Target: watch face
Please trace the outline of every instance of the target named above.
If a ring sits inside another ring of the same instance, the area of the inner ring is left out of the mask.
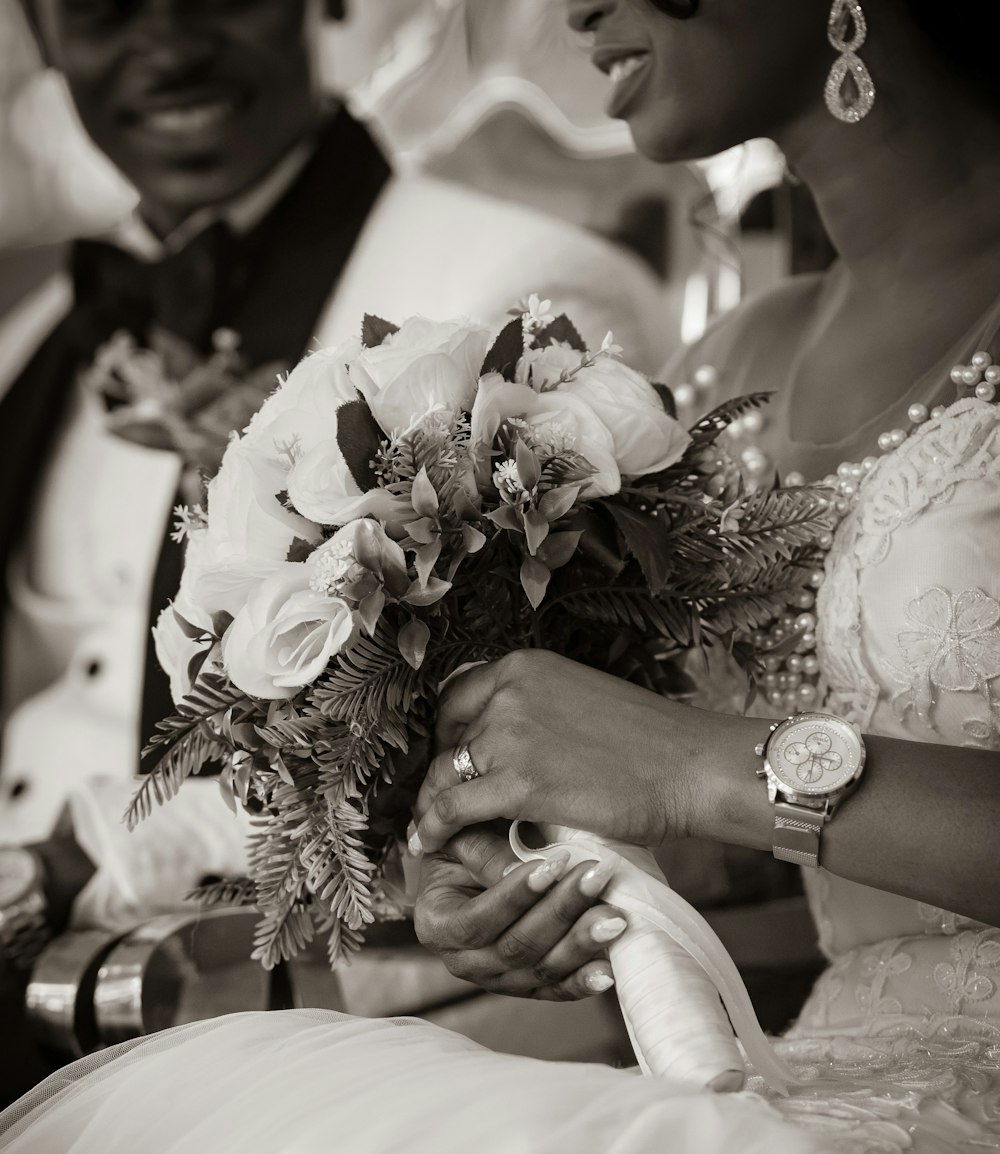
[[[11,905],[18,901],[30,891],[36,879],[37,867],[33,855],[27,851],[19,848],[8,848],[0,847],[0,909]]]
[[[840,719],[826,714],[804,713],[778,726],[767,745],[767,763],[781,789],[801,794],[825,796],[842,788],[854,780],[863,765],[864,746],[854,728]]]

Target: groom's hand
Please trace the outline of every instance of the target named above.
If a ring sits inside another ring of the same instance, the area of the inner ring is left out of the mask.
[[[415,913],[416,933],[423,945],[440,955],[450,972],[491,992],[549,1000],[576,1000],[607,990],[614,983],[605,953],[607,944],[620,936],[626,924],[620,910],[597,902],[610,877],[591,869],[596,863],[582,863],[567,871],[565,860],[546,870],[539,861],[519,863],[505,837],[487,826],[476,826],[458,833],[439,851],[424,858]]]

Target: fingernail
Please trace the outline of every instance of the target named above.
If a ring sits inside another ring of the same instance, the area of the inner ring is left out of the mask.
[[[604,889],[614,872],[615,866],[613,861],[608,860],[598,862],[585,873],[580,880],[579,887],[582,894],[589,897],[595,897]]]
[[[519,862],[513,862],[504,868],[502,872],[502,877],[506,877],[516,869],[523,863]]]
[[[585,980],[585,985],[591,990],[595,992],[603,992],[611,988],[614,984],[614,980],[611,974],[602,971],[599,971],[588,974]]]
[[[547,859],[534,869],[529,876],[527,882],[529,889],[537,893],[543,892],[553,884],[562,876],[569,861],[570,856],[568,852],[563,851]]]
[[[603,919],[595,923],[591,931],[592,938],[598,942],[608,942],[621,935],[627,927],[627,922],[622,917],[613,917]]]
[[[415,830],[409,837],[407,842],[409,853],[415,857],[419,856],[424,852],[422,843],[418,833]]]

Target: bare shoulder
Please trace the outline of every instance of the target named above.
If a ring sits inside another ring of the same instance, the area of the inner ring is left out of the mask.
[[[713,322],[700,339],[685,347],[666,367],[662,375],[664,382],[674,387],[690,379],[699,368],[707,365],[716,368],[729,367],[736,358],[745,363],[752,361],[756,350],[772,350],[778,345],[791,348],[795,344],[794,337],[812,315],[825,274],[812,273],[789,277],[772,288],[750,295],[736,307]]]

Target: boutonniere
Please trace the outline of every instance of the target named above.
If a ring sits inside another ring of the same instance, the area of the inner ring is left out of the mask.
[[[241,431],[277,385],[278,376],[288,370],[287,363],[276,361],[249,369],[241,355],[239,334],[229,329],[218,329],[213,335],[213,350],[207,357],[167,330],[155,328],[147,345],[140,345],[131,333],[119,331],[98,349],[93,362],[81,377],[84,388],[97,394],[106,408],[107,429],[118,437],[149,448],[175,452],[183,461],[181,488],[186,500],[199,500],[205,478],[215,474],[233,432]]]

